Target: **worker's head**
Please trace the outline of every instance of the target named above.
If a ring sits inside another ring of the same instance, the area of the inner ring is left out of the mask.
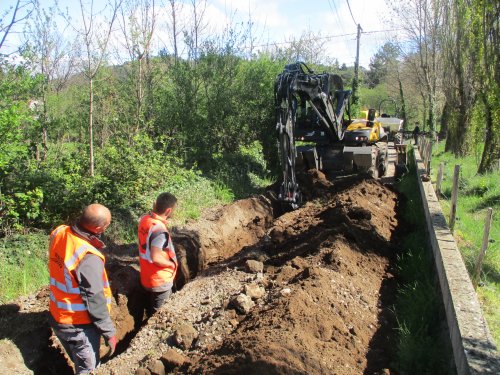
[[[111,220],[111,214],[108,208],[100,204],[91,204],[84,209],[79,219],[79,225],[92,233],[96,234],[100,234],[104,232],[110,224]]]
[[[173,212],[176,207],[177,203],[177,198],[173,194],[166,192],[159,194],[153,206],[153,212],[165,218],[171,217]]]

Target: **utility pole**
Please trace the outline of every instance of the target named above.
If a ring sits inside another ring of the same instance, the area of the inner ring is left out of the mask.
[[[357,26],[357,46],[355,66],[354,71],[354,75],[352,87],[352,105],[354,106],[354,110],[357,111],[358,109],[357,107],[359,103],[358,87],[359,85],[359,58],[360,40],[362,29],[359,23]]]

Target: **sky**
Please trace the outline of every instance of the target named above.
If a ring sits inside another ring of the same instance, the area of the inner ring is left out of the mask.
[[[250,17],[253,23],[253,36],[257,47],[273,43],[286,47],[288,41],[299,38],[304,31],[309,30],[316,35],[320,33],[323,41],[326,54],[332,59],[337,59],[340,64],[344,63],[350,67],[354,64],[356,53],[356,40],[357,24],[361,25],[362,30],[360,48],[360,65],[367,68],[371,58],[386,41],[397,36],[397,31],[384,31],[394,29],[391,19],[391,13],[385,0],[207,0],[205,18],[211,31],[220,31],[228,24],[241,22],[246,23]],[[155,43],[158,51],[162,45],[168,44],[167,12],[160,12],[160,21],[158,25],[158,39]],[[59,0],[60,7],[68,9],[74,20],[80,19],[79,0]],[[22,37],[18,33],[23,29],[19,26],[8,37],[5,47],[11,51],[19,45]],[[189,5],[192,0],[180,0],[184,8],[183,12],[185,20],[190,17]],[[0,16],[15,0],[1,0],[0,5]],[[40,0],[42,5],[49,6],[54,2],[50,0]],[[166,4],[166,0],[156,0],[156,4]],[[96,8],[105,2],[95,0]],[[91,0],[82,0],[88,4]]]

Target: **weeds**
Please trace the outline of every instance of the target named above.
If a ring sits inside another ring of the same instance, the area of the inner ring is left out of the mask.
[[[443,308],[440,301],[438,288],[435,281],[435,273],[427,238],[424,214],[417,185],[416,174],[414,166],[410,166],[410,173],[399,182],[398,188],[404,197],[401,215],[408,228],[412,228],[410,232],[405,234],[402,245],[402,253],[397,257],[396,267],[398,275],[398,288],[394,310],[398,323],[394,367],[400,374],[443,374],[454,373],[449,365],[451,356],[449,348],[444,339],[443,331],[445,331]]]

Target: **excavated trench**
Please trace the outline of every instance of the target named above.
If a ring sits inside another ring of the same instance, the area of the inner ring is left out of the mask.
[[[385,223],[378,230],[386,231],[381,240],[379,234],[373,235],[374,227],[367,224],[372,216],[376,218],[377,212],[370,212],[363,206],[370,204],[368,196],[366,201],[354,204],[349,192],[352,187],[361,183],[359,178],[341,180],[331,184],[321,172],[311,171],[301,177],[301,184],[307,199],[326,203],[334,196],[343,194],[343,202],[337,201],[335,208],[317,214],[306,210],[302,219],[300,210],[285,214],[271,194],[258,196],[238,201],[224,207],[207,212],[201,220],[171,230],[181,267],[174,287],[179,291],[190,281],[194,280],[199,273],[220,264],[228,269],[242,262],[238,254],[266,249],[268,261],[267,274],[279,280],[300,279],[300,272],[312,273],[297,265],[297,257],[312,254],[310,248],[304,250],[303,246],[296,243],[298,238],[306,243],[309,238],[314,249],[324,247],[329,241],[338,245],[338,238],[343,238],[345,242],[353,241],[363,248],[363,241],[379,241],[382,248],[387,242],[395,223]],[[14,366],[19,366],[19,361],[24,362],[25,369],[37,374],[72,374],[70,362],[57,342],[50,334],[44,309],[47,305],[48,291],[44,289],[17,312],[2,320],[10,322],[12,327],[25,325],[25,330],[32,331],[36,340],[19,339],[28,332],[8,333],[0,329],[0,338],[11,339],[21,352],[20,359],[13,358]],[[148,323],[144,318],[144,312],[146,297],[140,285],[137,261],[134,255],[135,246],[130,246],[128,256],[116,251],[109,255],[107,266],[114,297],[112,317],[117,329],[118,348],[112,362],[129,362],[120,355],[127,350],[136,336]],[[372,182],[357,188],[360,196],[378,194],[377,199],[394,198],[378,183]],[[338,268],[338,253],[330,250],[318,256],[318,261],[326,263],[332,269]],[[309,226],[313,219],[328,223],[336,229]],[[338,209],[339,204],[353,206],[345,212]],[[200,359],[197,369],[203,373],[206,369],[200,364],[207,359]],[[362,222],[364,225],[347,225],[351,222]],[[106,361],[106,354],[101,352],[104,365]],[[27,315],[31,318],[29,325],[25,324]],[[257,328],[250,321],[248,329]],[[287,269],[289,262],[295,271]],[[211,358],[208,362],[217,367]],[[241,335],[238,340],[245,340]]]

